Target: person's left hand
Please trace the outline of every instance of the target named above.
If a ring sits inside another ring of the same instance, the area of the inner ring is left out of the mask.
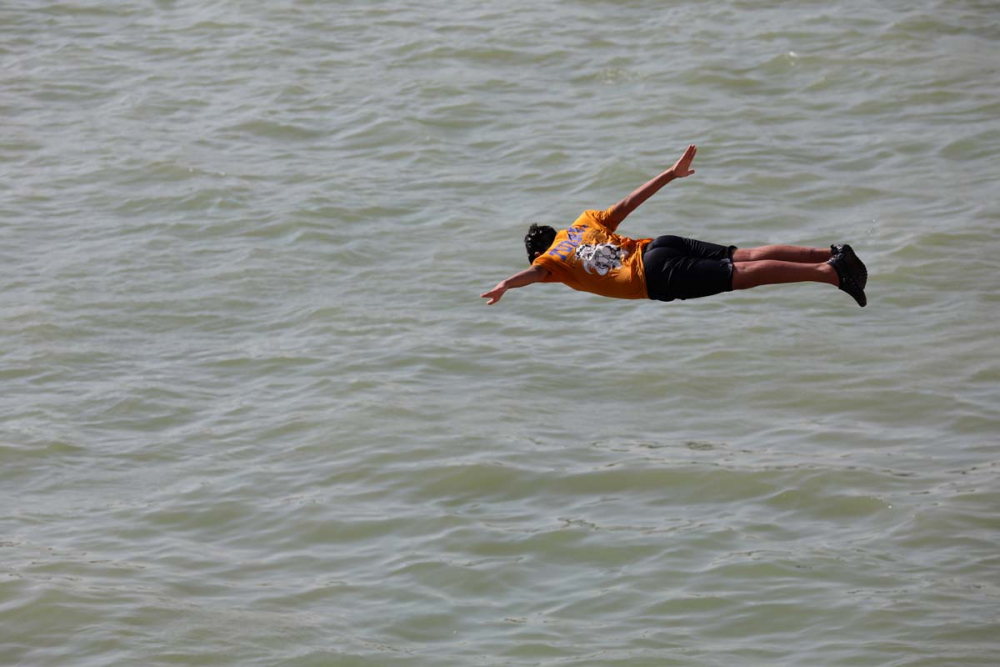
[[[487,303],[487,305],[492,305],[499,301],[508,288],[503,281],[491,290],[482,294],[481,297],[490,299]]]

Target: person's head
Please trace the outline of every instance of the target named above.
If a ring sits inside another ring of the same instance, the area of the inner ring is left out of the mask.
[[[532,223],[528,232],[524,238],[525,247],[527,251],[529,262],[530,263],[549,248],[553,242],[556,236],[556,232],[554,228],[542,225]]]

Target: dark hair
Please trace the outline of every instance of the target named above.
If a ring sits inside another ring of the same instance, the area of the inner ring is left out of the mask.
[[[524,238],[525,247],[528,255],[529,263],[533,262],[536,253],[544,253],[551,245],[556,237],[556,233],[555,229],[549,226],[531,224],[528,232]]]

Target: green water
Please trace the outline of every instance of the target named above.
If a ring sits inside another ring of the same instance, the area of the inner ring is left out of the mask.
[[[994,665],[1000,644],[998,304],[998,110],[1000,14],[991,2],[683,3],[564,1],[551,3],[220,2],[9,3],[0,9],[0,307],[0,665],[523,665],[560,666]],[[526,265],[520,240],[530,220],[565,227],[585,208],[605,208],[672,163],[688,143],[698,143],[697,175],[668,186],[628,219],[621,231],[635,237],[674,233],[735,245],[852,243],[871,269],[867,309],[823,284],[770,287],[683,303],[617,302],[546,284],[516,291],[488,309],[477,295]]]

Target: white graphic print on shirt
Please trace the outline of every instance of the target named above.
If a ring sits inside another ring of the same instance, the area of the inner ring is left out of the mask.
[[[581,261],[586,273],[592,273],[596,272],[603,277],[611,270],[620,268],[628,253],[611,244],[598,244],[596,245],[582,245],[577,247],[575,254],[577,259]]]

